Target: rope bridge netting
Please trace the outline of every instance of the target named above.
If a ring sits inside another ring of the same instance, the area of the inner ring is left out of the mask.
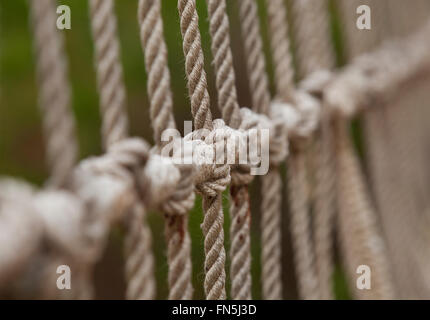
[[[134,4],[139,36],[132,41],[143,53],[146,81],[137,85],[146,89],[148,103],[132,101],[149,114],[153,144],[129,135],[129,126],[150,126],[128,114],[127,90],[121,57],[120,29],[115,10],[125,4],[111,0],[88,0],[88,19],[101,120],[102,154],[79,160],[78,125],[72,108],[73,96],[64,32],[57,29],[56,0],[28,0],[40,111],[49,177],[41,188],[17,178],[0,178],[0,298],[75,299],[97,298],[96,273],[105,257],[113,233],[120,231],[124,255],[123,274],[115,274],[125,282],[123,297],[127,299],[193,299],[201,289],[207,299],[279,299],[297,297],[301,299],[336,299],[334,282],[340,263],[352,299],[430,298],[430,232],[430,138],[430,40],[430,2],[426,0],[336,0],[260,0],[177,0],[175,11],[163,9],[174,1],[136,0]],[[222,148],[223,160],[210,163],[201,160],[208,154],[217,154],[219,143],[232,139],[249,144],[255,132],[269,131],[267,149],[269,160],[267,174],[254,175],[255,163],[240,161],[240,148]],[[169,143],[164,134],[177,128],[175,120],[177,77],[168,55],[179,55],[186,82],[193,130],[173,139],[182,152],[163,152]],[[153,239],[161,241],[149,222],[152,212],[160,212],[163,218],[166,267],[157,263],[160,247]],[[356,9],[364,3],[372,9],[372,30],[358,30]],[[57,289],[58,267],[67,265],[72,271],[71,290]],[[361,290],[357,284],[359,265],[371,269],[371,290]],[[189,228],[191,216],[201,209],[201,236]],[[167,296],[156,295],[161,283],[155,277],[163,267],[168,271],[161,284],[169,287]],[[166,34],[166,23],[173,23],[180,46],[170,44],[173,32]],[[341,31],[344,53],[333,39],[333,25]],[[193,261],[201,253],[203,265]],[[201,25],[207,23],[208,30],[203,33]],[[255,185],[260,194],[255,202]],[[2,9],[2,20],[9,13]]]

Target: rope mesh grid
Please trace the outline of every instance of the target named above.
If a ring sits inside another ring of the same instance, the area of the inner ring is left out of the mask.
[[[266,0],[277,97],[271,101],[256,0],[241,0],[238,4],[253,111],[239,106],[230,40],[230,30],[225,0],[207,0],[218,100],[223,120],[213,121],[195,0],[178,0],[186,75],[195,131],[182,139],[182,143],[196,145],[199,150],[214,150],[216,143],[237,134],[244,139],[252,128],[270,128],[270,170],[262,179],[262,293],[264,299],[282,299],[281,230],[282,181],[278,166],[287,158],[288,172],[287,186],[291,212],[290,219],[299,295],[305,299],[332,299],[333,248],[332,243],[334,226],[338,234],[343,261],[353,295],[360,299],[384,299],[396,297],[398,293],[391,279],[391,269],[394,263],[400,276],[407,270],[406,263],[393,248],[392,230],[402,224],[399,218],[404,211],[416,222],[428,207],[425,197],[419,197],[428,189],[421,173],[426,170],[422,148],[425,140],[418,114],[421,110],[418,97],[412,102],[417,108],[405,111],[400,102],[390,108],[383,103],[411,81],[430,74],[430,50],[427,39],[430,22],[413,34],[419,22],[398,19],[402,13],[389,5],[391,22],[401,20],[401,25],[392,24],[393,33],[406,39],[384,43],[375,52],[362,54],[339,72],[333,72],[334,58],[329,37],[326,2],[292,1],[296,50],[298,54],[298,71],[303,80],[299,86],[295,86],[285,3],[281,0]],[[121,223],[126,225],[125,247],[126,261],[127,299],[154,299],[156,291],[151,231],[146,223],[146,210],[160,210],[165,218],[165,236],[167,248],[169,299],[192,299],[191,238],[188,229],[188,213],[194,205],[195,192],[202,194],[204,218],[201,228],[204,234],[205,268],[204,288],[207,299],[226,299],[226,284],[222,192],[230,185],[231,244],[230,253],[231,298],[236,299],[251,299],[251,266],[250,233],[251,215],[248,186],[253,180],[248,165],[198,164],[183,165],[174,162],[176,155],[161,156],[163,131],[175,128],[169,69],[160,0],[139,0],[137,13],[148,81],[149,111],[156,145],[152,149],[140,139],[129,139],[125,90],[113,0],[89,0],[102,125],[102,139],[106,154],[76,163],[77,146],[74,121],[70,108],[70,92],[62,37],[55,30],[55,0],[30,1],[40,94],[40,99],[51,177],[48,185],[40,190],[16,181],[0,179],[0,234],[9,236],[15,233],[16,251],[0,250],[0,294],[21,273],[36,274],[26,266],[35,258],[43,266],[38,272],[47,277],[58,262],[67,259],[78,271],[78,286],[73,298],[93,298],[92,272],[103,251],[111,226]],[[349,135],[349,118],[364,111],[371,169],[378,207],[374,208],[366,181]],[[405,285],[403,276],[396,280],[409,295],[425,298],[428,287],[421,273],[428,262],[424,256],[412,255],[418,265],[411,284]],[[372,292],[355,291],[356,266],[368,264],[372,271]],[[399,167],[402,171],[398,179],[417,186],[413,191],[387,185],[388,176]],[[366,47],[374,47],[389,31],[379,24],[379,34],[365,39],[357,35],[355,39]],[[412,238],[406,229],[398,231],[424,253],[423,238]],[[42,296],[61,298],[51,287],[34,289]],[[376,209],[382,210],[384,237],[380,235]],[[27,236],[14,232],[27,223],[33,226]],[[390,224],[384,222],[386,211],[392,209],[396,214]],[[381,107],[369,111],[370,101],[381,101]],[[350,53],[358,56],[357,43],[351,42]],[[208,136],[196,135],[198,129],[208,129]],[[409,130],[405,119],[417,124],[414,130]],[[53,252],[48,254],[39,243],[43,241]],[[349,13],[354,6],[350,3],[341,9]],[[406,245],[398,242],[399,250],[405,251]],[[419,11],[429,8],[420,1]],[[390,239],[388,256],[384,242]],[[385,145],[388,131],[392,140]],[[37,280],[29,286],[42,286]],[[401,59],[405,64],[392,63]],[[387,153],[381,155],[382,146]]]

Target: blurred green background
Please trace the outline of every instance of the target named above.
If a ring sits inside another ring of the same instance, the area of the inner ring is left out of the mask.
[[[37,106],[37,91],[31,29],[29,25],[27,0],[0,0],[1,47],[0,66],[0,174],[23,178],[41,186],[48,176],[48,171],[45,165],[44,148],[39,110]],[[61,31],[66,39],[66,48],[69,61],[69,72],[73,94],[73,110],[77,120],[81,158],[101,153],[100,120],[93,60],[93,47],[88,16],[87,0],[58,1],[71,7],[72,15],[72,30]],[[143,56],[140,44],[137,20],[137,0],[116,0],[116,9],[127,93],[131,135],[143,137],[148,141],[152,140]],[[183,120],[191,120],[184,70],[184,61],[176,0],[162,0],[165,33],[168,49],[175,117],[181,131]],[[122,236],[123,231],[119,227],[113,233],[105,256],[96,269],[97,298],[123,298],[124,290]],[[231,25],[232,46],[237,79],[237,87],[240,106],[250,106],[250,98],[242,50],[238,18],[237,1],[227,1]],[[200,225],[203,218],[199,198],[195,208],[190,214],[190,229],[193,246],[192,250],[195,292],[195,298],[203,298],[203,240]],[[163,218],[157,213],[149,213],[149,220],[153,233],[153,246],[156,257],[156,270],[159,298],[167,298],[167,267],[163,234]],[[261,299],[260,271],[259,185],[255,182],[251,189],[253,219],[252,248],[253,298]],[[210,94],[214,116],[219,117],[216,105],[216,98],[207,16],[205,0],[197,0]],[[285,245],[283,249],[285,299],[297,298],[288,228],[288,219],[285,218],[282,225]],[[330,10],[332,14],[332,32],[339,65],[344,62],[339,19],[334,3],[330,0]],[[258,0],[269,75],[273,92],[272,66],[268,49],[266,17],[264,1]],[[342,271],[337,266],[333,285],[338,299],[349,299]],[[229,244],[228,193],[224,195],[226,246],[228,251]],[[285,216],[288,208],[284,202]]]

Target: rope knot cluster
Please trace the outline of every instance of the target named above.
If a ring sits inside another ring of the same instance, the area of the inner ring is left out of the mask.
[[[221,153],[218,147],[223,145],[222,142],[231,135],[232,131],[226,130],[225,123],[221,120],[213,122],[213,130],[205,137],[201,138],[205,140],[195,139],[196,135],[192,133],[184,138],[185,141],[191,141],[193,153],[193,162],[198,168],[195,183],[195,188],[198,193],[208,197],[216,197],[217,194],[224,191],[230,183],[231,179],[230,172],[230,165],[227,163],[224,151]],[[220,155],[224,155],[221,159]]]
[[[269,130],[269,144],[270,160],[271,164],[276,165],[284,161],[288,154],[288,148],[287,131],[281,119],[270,118],[263,114],[259,114],[247,108],[241,108],[242,121],[240,128],[247,131],[254,129],[263,130]],[[264,143],[261,139],[261,134],[262,133],[258,132],[260,139],[260,143]],[[258,150],[260,152],[262,151]]]

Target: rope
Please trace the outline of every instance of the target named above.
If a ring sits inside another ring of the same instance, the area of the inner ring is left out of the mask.
[[[367,157],[373,189],[380,214],[382,228],[387,241],[387,250],[392,263],[393,279],[397,290],[396,294],[400,297],[416,298],[428,296],[425,272],[425,266],[429,264],[426,255],[426,250],[419,245],[426,242],[419,229],[425,227],[426,221],[421,219],[422,210],[417,209],[418,202],[416,197],[419,193],[414,190],[414,195],[410,194],[410,185],[417,185],[419,180],[412,172],[420,166],[412,161],[420,158],[414,150],[417,140],[413,138],[405,142],[406,150],[402,146],[401,141],[410,136],[416,126],[412,125],[413,108],[406,108],[398,102],[413,103],[407,100],[394,98],[389,106],[384,103],[377,109],[365,113],[364,121],[366,144],[368,148]],[[387,15],[390,11],[387,2],[371,2],[367,3],[372,7],[372,32],[365,37],[361,37],[351,28],[347,28],[348,42],[351,48],[350,53],[351,58],[366,51],[373,49],[383,38],[389,35]],[[398,17],[393,27],[404,29],[401,17]],[[351,7],[343,6],[343,10],[347,16],[355,13]],[[407,15],[411,14],[407,8],[402,8],[402,4],[396,3],[401,7],[396,9]],[[391,50],[392,54],[388,57],[394,61],[399,61],[395,56],[395,51]],[[414,21],[420,22],[418,16],[414,14]],[[404,212],[408,212],[407,223],[404,216]],[[414,46],[411,51],[417,51]],[[415,247],[411,252],[410,247]],[[415,10],[420,6],[414,6]]]
[[[366,265],[370,267],[372,279],[372,286],[371,290],[364,290],[352,289],[353,295],[360,299],[393,299],[393,289],[391,285],[388,263],[386,260],[384,244],[375,227],[376,223],[374,213],[365,190],[364,178],[360,172],[359,164],[354,154],[352,145],[347,133],[347,127],[345,121],[336,121],[336,128],[338,179],[338,183],[339,201],[339,214],[340,238],[347,269],[349,273],[351,288],[356,288],[355,284],[356,278],[356,270],[359,265]]]
[[[194,125],[196,130],[204,128],[212,130],[212,116],[210,110],[210,98],[207,89],[207,85],[206,74],[204,68],[204,59],[201,44],[201,38],[198,26],[198,17],[195,5],[195,1],[178,0],[178,8],[180,16],[180,21],[181,31],[183,38],[183,49],[185,57],[185,67],[188,83],[188,88],[191,101],[191,109],[194,119]]]
[[[226,187],[221,183],[226,175],[229,177],[229,166],[218,166],[216,171],[212,177],[208,177],[213,181],[207,181],[196,187],[203,196],[204,221],[201,227],[205,238],[204,244],[205,252],[205,276],[204,287],[207,299],[212,300],[219,300],[226,299],[225,284],[225,256],[223,223],[224,219],[222,208],[222,192]],[[183,39],[183,47],[185,59],[185,69],[188,81],[188,86],[191,103],[191,109],[194,119],[195,129],[213,129],[209,95],[207,88],[206,74],[204,70],[204,61],[201,43],[195,0],[178,0],[178,9],[180,17],[181,32]]]
[[[231,218],[230,237],[231,241],[230,256],[231,261],[230,274],[232,283],[231,290],[231,297],[235,300],[249,300],[252,298],[251,293],[251,287],[252,283],[251,274],[250,230],[251,222],[250,202],[249,198],[248,185],[253,180],[248,172],[242,172],[241,167],[237,165],[232,172],[232,184],[230,187],[230,214]],[[210,32],[212,40],[212,51],[214,58],[214,62],[219,105],[224,121],[231,127],[237,129],[241,123],[241,116],[237,98],[233,60],[230,44],[229,25],[225,0],[207,0],[210,26]]]
[[[387,261],[384,253],[382,240],[378,235],[374,212],[369,202],[362,175],[348,135],[346,119],[335,118],[337,150],[336,154],[337,172],[337,198],[339,212],[338,219],[343,252],[352,288],[355,283],[357,267],[367,260],[367,265],[371,266],[373,276],[372,280],[376,283],[376,289],[372,288],[372,294],[378,298],[392,297],[392,291]],[[330,46],[331,42],[327,34],[329,27],[328,11],[325,2],[319,1],[320,6],[311,6],[313,10],[309,9],[308,23],[312,31],[314,41],[310,44],[308,57],[302,52],[306,70],[313,72],[319,70],[311,68],[332,68],[334,64],[334,53]],[[306,2],[296,1],[298,12],[305,9],[302,5]],[[329,170],[330,166],[321,162],[321,170]],[[354,290],[358,296],[363,296],[362,290],[359,294]],[[330,159],[330,152],[325,159]],[[379,278],[375,280],[375,275]]]
[[[142,47],[145,54],[145,62],[148,75],[148,93],[150,100],[150,110],[151,120],[154,130],[154,139],[158,147],[162,146],[161,136],[164,130],[175,127],[172,109],[172,93],[170,87],[170,75],[168,67],[167,50],[163,33],[163,26],[160,1],[154,0],[139,0],[138,15]],[[178,185],[174,200],[179,204],[171,210],[170,214],[165,213],[165,234],[167,246],[167,255],[169,270],[168,278],[169,286],[169,300],[175,300],[181,299],[188,300],[192,299],[193,289],[191,281],[192,270],[191,257],[191,242],[188,227],[188,218],[186,214],[194,204],[193,182],[183,177]],[[190,175],[190,167],[182,169],[188,171],[183,174]],[[189,199],[189,194],[192,194],[192,199]],[[190,193],[186,191],[191,187]]]
[[[272,165],[269,170],[268,174],[262,177],[262,183],[263,189],[261,211],[262,217],[261,221],[262,237],[262,272],[263,298],[271,300],[282,299],[281,232],[281,210],[282,200],[280,196],[282,187],[279,172],[279,167],[276,165]],[[270,95],[263,50],[256,4],[253,0],[242,0],[239,5],[239,9],[241,21],[241,29],[246,59],[250,91],[252,96],[253,108],[255,111],[270,116]]]
[[[288,32],[288,27],[285,4],[283,0],[266,0],[266,4],[268,17],[267,18],[269,23],[271,51],[275,68],[274,67],[276,91],[279,99],[286,102],[290,101],[294,101],[294,77],[293,58],[290,49],[290,42]]]
[[[64,185],[67,176],[71,171],[76,162],[78,150],[77,140],[75,130],[75,124],[70,105],[70,87],[68,81],[68,77],[67,62],[65,56],[62,37],[56,28],[55,0],[45,0],[39,1],[31,0],[30,5],[32,22],[35,41],[34,44],[37,60],[36,62],[38,81],[40,88],[39,105],[42,112],[44,129],[45,140],[47,147],[47,156],[50,169],[50,179],[49,184],[53,187],[60,187]]]
[[[90,0],[90,6],[92,30],[95,46],[95,57],[97,69],[97,76],[100,95],[100,105],[102,116],[102,135],[105,147],[108,147],[127,136],[127,119],[125,106],[126,102],[121,63],[120,63],[116,21],[114,16],[112,0]],[[143,218],[143,209],[138,204],[131,210],[127,225],[128,229],[125,242],[127,256],[126,265],[127,291],[126,295],[128,299],[151,299],[155,297],[155,281],[153,271],[154,260],[151,250],[151,233]]]
[[[313,221],[314,237],[315,263],[320,294],[322,299],[333,299],[333,261],[334,257],[333,250],[333,225],[335,210],[336,191],[335,186],[335,172],[333,155],[332,136],[327,108],[323,105],[320,125],[313,138],[314,145],[310,149],[310,156],[314,159],[311,163],[314,176],[314,197],[313,201],[314,217]],[[315,3],[311,1],[294,1],[293,6],[296,27],[297,49],[299,60],[299,69],[303,75],[308,75],[323,69],[331,69],[334,65],[334,58],[329,37],[330,32],[327,1],[319,1]]]

